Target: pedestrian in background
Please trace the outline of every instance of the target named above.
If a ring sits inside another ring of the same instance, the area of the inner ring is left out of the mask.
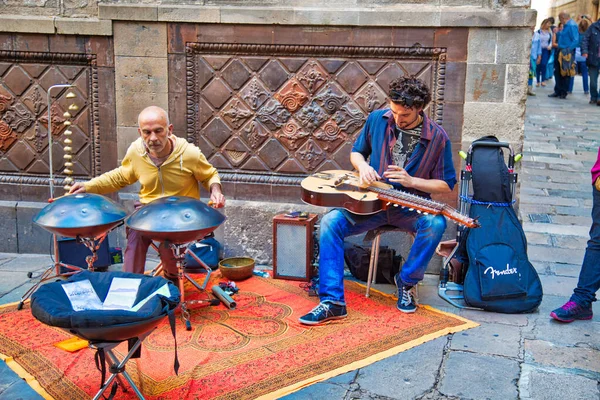
[[[554,44],[556,39],[556,34],[558,29],[555,25],[555,21],[554,17],[549,17],[547,20],[549,24],[549,29],[552,34],[552,39],[551,41],[553,45],[550,51],[549,57],[546,69],[545,78],[546,81],[552,80],[554,73],[554,64],[555,48]]]
[[[566,99],[571,75],[575,74],[575,50],[579,42],[579,34],[577,24],[570,18],[570,14],[562,11],[559,15],[559,19],[563,26],[563,30],[557,33],[555,60],[554,62],[555,82],[554,92],[548,96],[561,99]]]
[[[556,320],[563,322],[571,322],[575,320],[588,320],[593,318],[592,303],[596,301],[595,293],[600,289],[600,148],[599,148],[596,162],[591,171],[592,177],[593,204],[592,213],[592,225],[590,231],[590,238],[588,242],[577,285],[569,301],[561,307],[554,310],[549,315]]]
[[[530,67],[528,83],[528,90],[527,94],[530,96],[535,96],[532,85],[533,85],[533,79],[536,75],[536,71],[539,64],[540,64],[542,55],[541,56],[542,51],[539,32],[535,31],[532,38],[530,58]]]
[[[590,104],[596,104],[600,107],[600,102],[598,102],[598,74],[600,62],[600,57],[599,53],[600,49],[600,20],[595,22],[589,27],[584,35],[581,46],[582,57],[586,59],[586,64],[589,70],[590,90]]]
[[[578,47],[576,49],[576,53],[575,60],[577,64],[577,68],[578,72],[582,77],[583,88],[585,95],[589,94],[588,69],[586,62],[586,58],[582,56],[581,47],[585,32],[589,29],[590,23],[588,19],[583,16],[578,23],[580,38]],[[574,77],[571,77],[569,87],[569,94],[573,92],[574,81]]]
[[[553,34],[550,28],[550,23],[549,19],[545,19],[541,24],[539,30],[537,31],[539,35],[541,48],[541,59],[539,64],[536,69],[536,86],[546,86],[547,76],[547,67],[550,57],[552,50],[552,40]]]

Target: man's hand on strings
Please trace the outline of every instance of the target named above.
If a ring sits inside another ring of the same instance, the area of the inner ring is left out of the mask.
[[[381,179],[381,177],[366,161],[359,166],[359,183],[362,187],[362,185],[369,185],[374,182]]]
[[[389,165],[387,170],[384,172],[383,176],[391,182],[398,183],[407,188],[414,187],[414,178],[408,174],[404,168],[394,165]]]

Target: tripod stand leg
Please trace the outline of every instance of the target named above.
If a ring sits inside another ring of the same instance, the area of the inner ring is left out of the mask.
[[[83,270],[81,268],[61,263],[57,263],[48,267],[43,273],[40,277],[40,281],[26,291],[21,298],[19,303],[17,307],[18,310],[21,310],[24,304],[29,298],[39,287],[43,283],[51,279],[62,277],[67,277],[73,275]],[[72,272],[60,273],[60,267],[63,267],[72,270]],[[55,270],[56,270],[56,274],[53,274]]]
[[[212,273],[212,269],[205,263],[192,251],[188,248],[187,248],[185,252],[185,254],[189,254],[201,267],[207,271],[207,274],[203,283],[201,287],[196,286],[202,291],[206,289],[206,286],[210,279],[210,274]],[[187,278],[191,280],[189,277]]]
[[[103,385],[98,393],[94,396],[93,400],[97,400],[101,398],[103,394],[117,376],[117,374],[111,374],[104,384]]]

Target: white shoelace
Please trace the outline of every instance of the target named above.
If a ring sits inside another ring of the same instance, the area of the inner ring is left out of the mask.
[[[417,304],[415,291],[416,293],[416,289],[413,285],[409,290],[404,290],[406,289],[402,288],[402,295],[401,304],[405,306],[406,306],[412,303]]]
[[[324,303],[320,303],[316,308],[311,311],[311,315],[312,314],[316,316],[317,315],[323,310],[326,312],[326,316],[328,312],[329,314],[329,307],[328,305]]]

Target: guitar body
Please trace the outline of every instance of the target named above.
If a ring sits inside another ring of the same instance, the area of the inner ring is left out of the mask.
[[[376,213],[384,208],[385,203],[379,199],[377,194],[352,185],[343,185],[341,189],[336,183],[341,177],[346,177],[346,179],[355,179],[358,183],[358,175],[352,172],[341,170],[331,170],[314,174],[306,178],[301,182],[302,192],[302,200],[308,204],[327,207],[341,207],[353,213],[366,215]]]

